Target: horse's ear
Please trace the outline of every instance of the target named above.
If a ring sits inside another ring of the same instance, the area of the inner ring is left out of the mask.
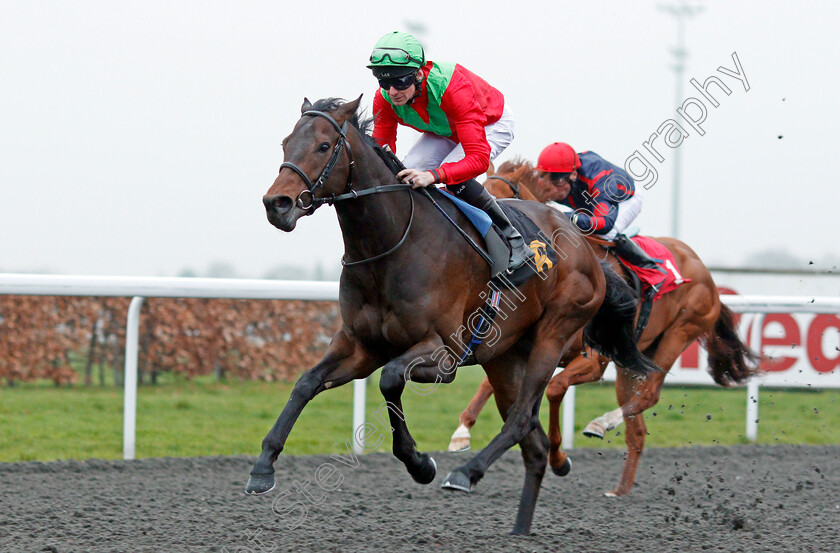
[[[311,108],[312,105],[308,98],[304,97],[304,99],[303,103],[301,107],[301,113],[303,113],[307,111]]]
[[[337,121],[341,122],[345,121],[351,117],[356,113],[358,109],[363,95],[360,95],[359,97],[340,106],[340,108],[335,112],[334,116]]]
[[[487,168],[486,174],[488,177],[495,174],[495,169],[494,165],[491,160],[488,165],[488,170]]]

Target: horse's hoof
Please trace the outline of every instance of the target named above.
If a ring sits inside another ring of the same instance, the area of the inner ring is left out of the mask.
[[[620,496],[614,492],[610,491],[612,492],[608,492],[604,493],[604,494],[605,497],[616,498]]]
[[[567,457],[565,462],[559,467],[551,467],[555,475],[562,477],[568,475],[572,467],[571,458]]]
[[[454,452],[460,452],[470,450],[470,441],[471,437],[469,429],[466,425],[462,423],[458,427],[453,434],[447,451]]]
[[[423,462],[419,469],[411,474],[415,481],[420,484],[428,484],[432,482],[436,475],[436,463],[433,458],[426,454],[421,454],[421,459]]]
[[[275,486],[274,474],[251,474],[248,481],[245,491],[247,494],[256,495],[264,494],[270,492]]]
[[[449,444],[448,451],[453,452],[463,452],[467,451],[471,449],[470,438],[453,438]]]
[[[446,489],[462,491],[468,493],[470,493],[471,484],[468,476],[462,472],[456,471],[452,471],[446,477],[441,485],[441,488]]]
[[[591,422],[586,426],[582,432],[584,436],[592,438],[593,437],[601,439],[604,439],[605,432],[605,428],[601,425],[597,423]]]

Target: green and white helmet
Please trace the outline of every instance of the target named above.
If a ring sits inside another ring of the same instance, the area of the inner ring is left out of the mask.
[[[395,31],[382,36],[376,43],[369,59],[367,67],[371,69],[377,78],[386,77],[398,77],[417,70],[425,64],[425,57],[423,48],[419,41],[412,35],[405,32]]]

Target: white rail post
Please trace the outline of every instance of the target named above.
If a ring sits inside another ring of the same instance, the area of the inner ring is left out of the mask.
[[[123,458],[126,460],[135,459],[136,408],[137,400],[137,382],[139,330],[139,316],[145,297],[133,297],[130,303],[127,319],[124,382],[124,424],[123,447]]]
[[[561,447],[565,450],[573,449],[574,437],[575,401],[576,386],[569,386],[564,396],[562,404],[563,408],[562,423],[562,438]]]
[[[757,436],[759,416],[759,383],[756,376],[754,376],[748,380],[747,387],[746,426],[746,436],[749,441],[754,442],[757,440]],[[752,337],[751,343],[753,350],[761,354],[763,338],[763,325],[764,315],[758,312],[753,322]]]
[[[746,436],[749,441],[754,442],[757,440],[757,436],[759,413],[758,403],[759,389],[759,383],[755,378],[751,378],[747,385]]]
[[[358,455],[362,454],[364,450],[364,444],[359,440],[364,436],[360,429],[365,423],[366,386],[368,378],[360,379],[354,380],[353,395],[353,436],[352,440],[354,452]]]

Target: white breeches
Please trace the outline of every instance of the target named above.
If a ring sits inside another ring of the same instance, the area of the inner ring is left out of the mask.
[[[607,233],[602,235],[595,235],[601,238],[609,240],[613,239],[618,234],[623,232],[633,221],[637,217],[641,210],[643,202],[638,193],[628,199],[618,204],[618,211],[615,223],[611,230]]]

